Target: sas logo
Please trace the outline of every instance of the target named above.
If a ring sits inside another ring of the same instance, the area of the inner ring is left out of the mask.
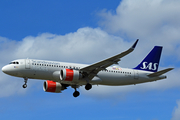
[[[150,62],[151,63],[145,62],[143,62],[143,67],[139,67],[142,69],[156,70],[157,70],[158,66],[158,63],[154,63]]]

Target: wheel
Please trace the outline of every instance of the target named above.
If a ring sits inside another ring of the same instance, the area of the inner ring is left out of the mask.
[[[85,87],[86,90],[90,90],[92,87],[92,85],[88,83],[87,83]]]
[[[27,86],[27,84],[25,84],[21,87],[26,88]]]
[[[77,97],[81,94],[77,91],[75,91],[73,94],[74,97]]]

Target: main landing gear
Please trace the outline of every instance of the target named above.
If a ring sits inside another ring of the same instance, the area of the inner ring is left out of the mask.
[[[75,90],[75,92],[73,94],[74,97],[78,97],[80,94],[80,92]]]
[[[24,79],[25,85],[24,83],[22,87],[25,88],[27,87],[27,82],[28,78],[26,76]]]
[[[87,90],[90,90],[92,87],[93,86],[89,83],[88,82],[85,86],[86,91]]]
[[[75,89],[75,90],[73,94],[74,97],[78,97],[80,94],[79,90],[78,92],[77,89],[78,88],[80,87],[77,85],[72,85],[71,87]]]
[[[78,88],[80,87],[77,85],[72,85],[71,87],[75,89],[74,93],[73,94],[74,97],[78,97],[80,94],[79,90],[78,92],[77,89]],[[86,91],[87,90],[90,90],[92,87],[93,86],[89,83],[88,82],[85,86]]]

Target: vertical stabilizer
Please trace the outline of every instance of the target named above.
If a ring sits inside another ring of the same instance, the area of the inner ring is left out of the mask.
[[[151,51],[144,59],[138,66],[133,69],[135,69],[149,71],[153,72],[157,72],[158,68],[161,55],[162,49],[162,47],[160,46],[155,46]]]

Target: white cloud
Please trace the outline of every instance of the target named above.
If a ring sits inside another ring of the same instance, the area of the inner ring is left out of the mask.
[[[1,41],[5,40],[7,41],[2,44],[0,52],[1,56],[5,56],[1,62],[1,67],[9,62],[14,59],[25,58],[49,59],[52,60],[65,61],[85,63],[93,63],[123,51],[130,47],[133,44],[122,40],[122,38],[110,35],[99,28],[91,29],[93,28],[81,28],[76,32],[67,34],[63,36],[61,35],[57,35],[48,33],[44,33],[39,35],[35,37],[29,36],[25,38],[21,41],[14,41],[3,38]],[[150,83],[142,84],[134,86],[120,86],[116,87],[102,86],[97,87],[93,85],[93,89],[89,92],[85,92],[84,88],[81,88],[82,92],[86,94],[89,93],[95,96],[100,95],[105,97],[116,93],[122,94],[126,94],[133,91],[144,91],[158,89],[156,90],[162,89],[166,89],[171,88],[176,86],[180,86],[180,84],[177,78],[173,79],[180,71],[179,69],[177,69],[168,75],[173,80],[167,80]],[[20,86],[24,83],[22,78],[9,77],[2,73],[1,84],[2,88],[6,90],[6,92],[0,92],[0,97],[12,95],[17,93],[21,94],[25,90]],[[142,58],[146,55],[140,55],[138,50],[124,58],[122,58],[120,65],[124,66],[124,67],[128,66],[132,68],[136,66],[132,65],[136,65],[141,61],[134,60],[134,56]],[[28,88],[34,83],[30,82],[30,86],[28,84]],[[141,50],[140,48],[137,49]],[[133,58],[133,63],[132,61]]]
[[[49,33],[45,33],[37,35],[36,37],[30,36],[25,37],[22,41],[16,41],[10,40],[7,38],[0,37],[0,55],[3,56],[0,61],[1,61],[0,67],[2,68],[3,66],[7,64],[11,61],[15,59],[29,58],[38,59],[46,59],[51,60],[64,61],[84,63],[88,63],[97,62],[97,61],[118,53],[130,46],[131,43],[126,42],[124,41],[119,37],[113,36],[103,31],[99,28],[91,29],[93,28],[84,27],[86,28],[81,28],[76,31],[78,32],[71,33],[64,35],[57,35]],[[9,95],[17,94],[21,94],[25,92],[27,90],[22,89],[23,79],[21,78],[17,78],[5,75],[5,74],[1,72],[0,87],[4,90],[0,92],[0,97],[11,96]],[[33,85],[33,82],[28,82],[28,87],[29,89],[32,83]]]
[[[156,45],[162,45],[166,47],[165,54],[169,55],[171,54],[175,55],[180,56],[177,52],[173,52],[179,49],[180,41],[179,42],[180,36],[179,32],[180,30],[180,18],[179,14],[180,8],[180,1],[178,0],[135,0],[137,1],[131,0],[123,0],[117,8],[115,13],[113,12],[104,10],[98,14],[101,16],[102,20],[99,24],[104,27],[106,31],[117,34],[123,36],[125,36],[125,38],[140,38],[143,45],[153,46]],[[147,46],[144,46],[143,49],[146,49]]]
[[[67,34],[63,36],[61,35],[57,35],[49,33],[45,33],[41,34],[36,37],[34,37],[30,36],[25,38],[21,41],[19,46],[17,50],[16,51],[16,56],[25,58],[27,57],[32,58],[36,58],[66,61],[77,62],[90,62],[96,60],[102,59],[104,56],[104,58],[108,55],[113,53],[114,52],[114,54],[119,52],[129,45],[129,43],[123,43],[123,40],[119,37],[112,36],[98,28],[93,29],[91,28],[85,27],[87,28],[81,28],[77,30],[77,32]],[[116,52],[115,50],[119,49]],[[89,56],[88,60],[87,56]],[[85,56],[87,57],[82,57]]]
[[[0,37],[0,55],[3,56],[0,61],[1,61],[1,67],[6,64],[12,60],[22,58],[28,58],[43,59],[61,61],[75,62],[82,63],[88,63],[90,64],[111,56],[121,52],[129,48],[135,40],[135,36],[136,37],[140,38],[139,44],[133,53],[123,58],[120,62],[120,66],[133,68],[142,60],[153,47],[155,45],[164,45],[164,51],[162,55],[177,59],[180,56],[178,52],[174,52],[179,48],[180,42],[180,34],[178,34],[180,29],[180,19],[178,15],[179,7],[171,7],[174,5],[179,5],[179,2],[175,0],[171,1],[167,0],[163,1],[164,0],[140,0],[136,1],[130,0],[124,0],[118,7],[115,15],[108,11],[101,12],[101,16],[105,19],[101,22],[106,28],[106,30],[112,33],[119,33],[124,37],[125,33],[128,38],[133,38],[134,41],[128,42],[122,39],[121,37],[112,35],[99,28],[94,28],[87,27],[78,29],[77,32],[72,33],[68,33],[65,35],[59,35],[48,33],[39,34],[38,36],[28,36],[21,40],[23,41],[14,41],[7,38]],[[168,89],[174,87],[179,87],[180,83],[177,77],[175,77],[179,75],[180,69],[176,67],[176,69],[168,73],[168,79],[150,83],[141,84],[134,86],[121,86],[117,87],[101,86],[97,87],[93,85],[93,89],[88,92],[84,92],[84,87],[81,93],[87,94],[91,94],[97,96],[108,96],[117,93],[124,94],[136,91],[161,90]],[[23,93],[21,86],[23,84],[22,81],[17,81],[22,78],[9,77],[2,73],[0,83],[1,88],[5,89],[7,92],[0,92],[0,97],[8,96],[17,93]],[[164,64],[163,67],[171,66],[174,63],[168,62],[168,64]],[[165,59],[160,62],[166,61]],[[11,86],[5,86],[7,85],[13,85]]]
[[[179,51],[180,47],[180,33],[179,35],[180,27],[180,18],[179,13],[180,9],[178,6],[180,5],[180,1],[176,0],[140,0],[136,1],[132,0],[123,0],[117,8],[115,13],[112,11],[108,11],[104,10],[99,13],[100,18],[104,18],[100,21],[100,25],[104,27],[105,30],[113,34],[119,35],[125,38],[140,38],[140,41],[138,47],[135,52],[131,55],[129,55],[120,62],[120,64],[124,64],[131,63],[131,59],[136,60],[132,62],[138,64],[142,59],[144,55],[146,55],[149,50],[155,45],[161,45],[164,47],[162,55],[164,59],[161,60],[161,63],[164,63],[163,66],[164,67],[170,66],[178,64],[177,60],[178,61],[180,57]],[[175,67],[175,69],[167,74],[168,79],[150,83],[141,84],[134,86],[123,86],[115,87],[103,86],[97,87],[95,86],[89,94],[93,94],[102,95],[102,93],[107,95],[117,93],[123,94],[135,91],[160,90],[163,90],[175,87],[179,87],[180,83],[177,77],[180,71],[179,67]]]
[[[170,120],[179,120],[180,118],[180,100],[177,101],[177,106],[175,107],[173,112],[172,115],[172,119]]]

